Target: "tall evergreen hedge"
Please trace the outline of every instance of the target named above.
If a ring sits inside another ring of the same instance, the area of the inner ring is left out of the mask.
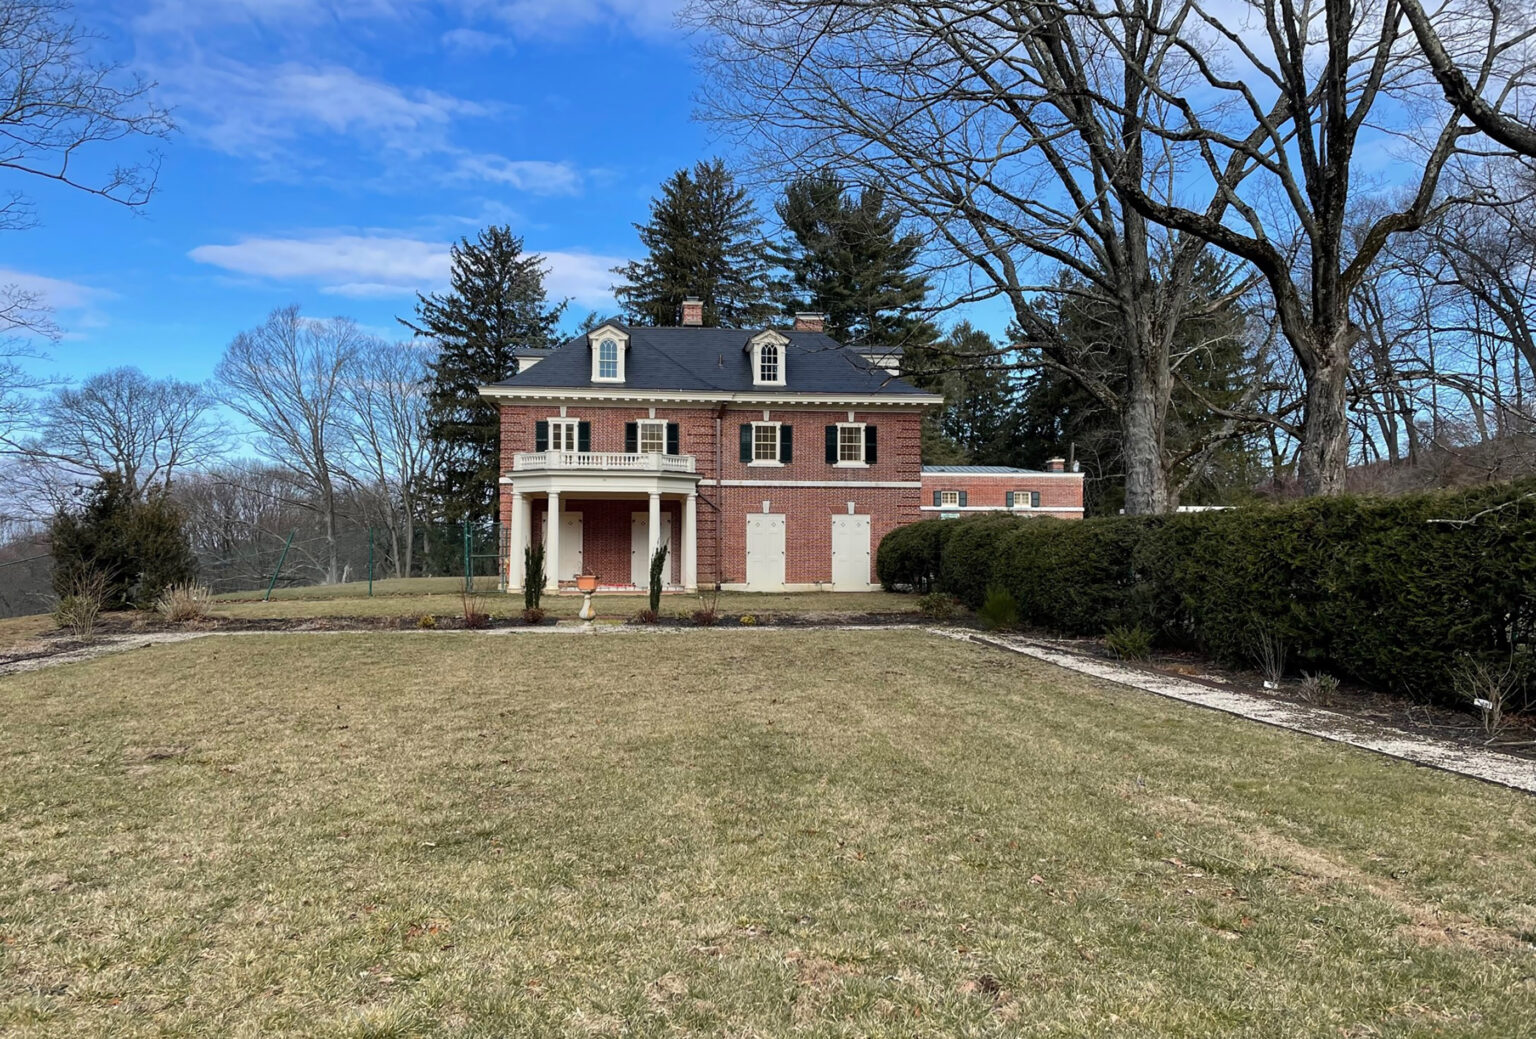
[[[1226,664],[1252,665],[1261,634],[1279,635],[1296,667],[1329,670],[1368,685],[1425,700],[1452,700],[1454,670],[1462,654],[1523,668],[1527,703],[1536,699],[1536,480],[1512,485],[1384,499],[1348,497],[1162,517],[1113,517],[1074,522],[993,515],[958,521],[928,520],[898,529],[882,539],[876,569],[885,586],[947,591],[975,608],[995,584],[1017,598],[1022,623],[1065,634],[1097,636],[1117,625],[1142,624],[1165,646],[1197,649]]]

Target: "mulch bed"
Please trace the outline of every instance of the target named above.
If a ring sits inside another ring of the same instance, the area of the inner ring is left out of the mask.
[[[1096,639],[1058,639],[1040,632],[1029,633],[1084,655],[1113,662],[1124,667],[1202,684],[1214,688],[1279,702],[1328,710],[1350,719],[1475,749],[1488,750],[1536,760],[1536,718],[1527,715],[1507,716],[1500,733],[1490,742],[1479,715],[1447,705],[1424,703],[1342,682],[1338,691],[1327,704],[1307,701],[1300,694],[1300,682],[1290,677],[1277,689],[1265,689],[1262,677],[1254,672],[1222,667],[1194,652],[1156,652],[1149,661],[1122,661]]]

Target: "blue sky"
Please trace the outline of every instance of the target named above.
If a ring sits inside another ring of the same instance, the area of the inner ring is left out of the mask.
[[[160,100],[173,107],[180,131],[164,145],[159,194],[140,214],[43,184],[20,185],[36,200],[40,227],[6,234],[0,277],[44,291],[67,334],[40,368],[75,378],[118,364],[135,364],[151,374],[205,379],[233,334],[257,323],[274,307],[297,301],[312,316],[348,315],[381,334],[399,335],[395,316],[409,314],[416,290],[442,287],[450,242],[491,222],[508,224],[551,261],[550,295],[572,297],[571,318],[611,306],[609,268],[639,250],[633,227],[660,181],[671,171],[720,150],[690,115],[695,84],[687,42],[672,25],[673,0],[79,0],[78,17],[103,34],[102,51],[158,80]]]

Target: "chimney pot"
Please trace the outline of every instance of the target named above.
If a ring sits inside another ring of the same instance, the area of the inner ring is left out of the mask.
[[[819,333],[824,331],[824,315],[820,313],[798,312],[794,316],[794,323],[793,330],[803,332],[815,332]]]
[[[702,327],[703,320],[702,311],[703,307],[702,300],[694,295],[684,298],[681,309],[681,325],[685,327]]]
[[[1047,472],[1059,473],[1065,471],[1065,459],[1060,457],[1055,457],[1047,460],[1046,465]]]

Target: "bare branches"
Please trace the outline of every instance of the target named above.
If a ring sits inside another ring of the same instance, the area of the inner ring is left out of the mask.
[[[45,179],[134,209],[147,203],[155,190],[160,158],[151,152],[138,162],[102,168],[95,158],[95,147],[134,138],[165,138],[174,129],[169,113],[149,100],[154,85],[125,71],[121,65],[93,61],[89,52],[96,39],[70,19],[70,5],[64,0],[3,0],[0,4],[0,170]],[[0,230],[32,225],[32,207],[24,195],[12,192],[0,206]]]

